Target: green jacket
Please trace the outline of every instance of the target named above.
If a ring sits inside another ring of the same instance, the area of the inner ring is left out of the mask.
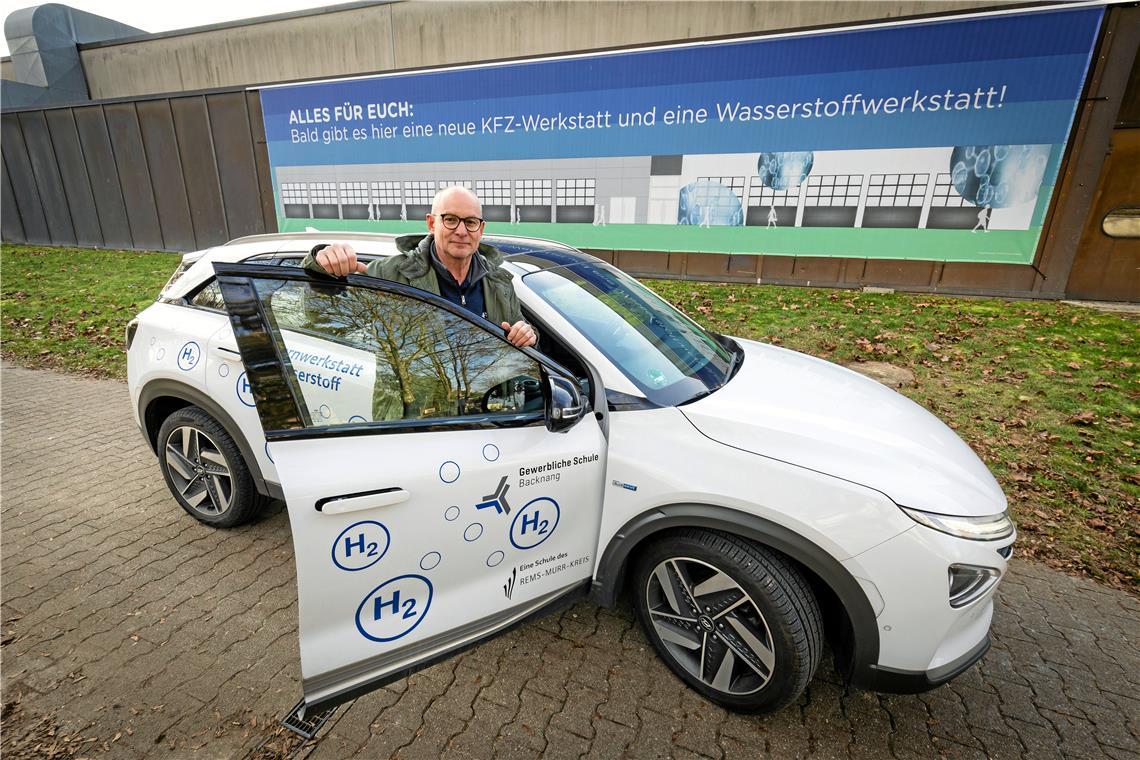
[[[400,255],[375,259],[367,265],[367,275],[411,286],[439,296],[440,291],[437,275],[431,263],[431,237],[427,235],[406,235],[395,239]],[[524,319],[518,299],[513,287],[511,275],[501,268],[503,254],[490,245],[481,244],[475,255],[478,260],[472,262],[471,276],[481,277],[487,319],[497,325],[506,322],[513,324]],[[325,246],[320,244],[302,262],[302,267],[324,274],[328,274],[315,259],[315,253]]]

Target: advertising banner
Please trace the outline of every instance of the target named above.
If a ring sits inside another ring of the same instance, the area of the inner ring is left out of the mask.
[[[264,88],[261,97],[280,230],[421,231],[435,191],[450,185],[465,185],[481,197],[488,233],[543,237],[585,248],[1017,263],[1032,263],[1101,24],[1103,8],[1085,6],[718,41],[470,66]]]

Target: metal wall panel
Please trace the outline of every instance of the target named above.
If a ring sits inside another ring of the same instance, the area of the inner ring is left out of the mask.
[[[193,226],[169,101],[163,100],[136,102],[136,109],[154,197],[166,250],[188,251],[196,249]]]
[[[15,201],[15,195],[9,178],[6,164],[0,155],[0,174],[2,174],[2,185],[0,185],[0,234],[5,241],[16,243],[22,243],[27,242],[24,233],[18,207]]]
[[[938,290],[956,292],[1003,292],[1013,294],[1028,294],[1032,288],[1037,274],[1031,267],[1023,265],[970,262],[948,262],[944,266],[937,286]]]
[[[13,190],[15,202],[19,212],[26,242],[37,244],[50,244],[51,240],[38,189],[18,118],[16,114],[4,114],[0,119],[0,145]]]
[[[135,248],[160,250],[165,248],[163,233],[157,210],[146,156],[143,147],[138,118],[134,103],[109,104],[103,108],[128,220],[132,239]]]
[[[86,247],[104,247],[103,237],[72,110],[65,108],[46,111],[45,115],[72,221],[77,244]]]
[[[86,164],[88,177],[103,239],[103,245],[112,248],[130,248],[134,246],[128,221],[119,174],[102,108],[98,106],[74,108],[72,112],[81,148]]]
[[[270,166],[259,92],[250,91],[246,95],[247,110],[249,115],[251,132],[256,162],[256,174],[259,186],[259,192],[264,231],[275,233],[278,229],[273,186],[270,174]]]
[[[50,240],[55,245],[76,245],[76,237],[68,206],[68,200],[64,190],[45,117],[41,110],[19,113],[19,120],[47,223]]]
[[[259,186],[245,93],[226,93],[206,96],[210,128],[221,188],[228,239],[264,232]]]
[[[224,243],[229,239],[227,228],[221,187],[205,97],[172,98],[169,102],[174,125],[181,166],[195,239],[194,247],[199,249]]]
[[[931,285],[935,262],[922,261],[867,260],[862,270],[862,275],[858,280],[859,284],[865,285],[907,288],[923,288]]]
[[[729,254],[688,254],[686,258],[685,274],[688,276],[700,279],[726,277],[728,273],[728,266]]]

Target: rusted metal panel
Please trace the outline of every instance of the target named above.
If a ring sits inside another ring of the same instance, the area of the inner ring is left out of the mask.
[[[707,278],[721,277],[727,274],[729,256],[725,254],[686,254],[686,273],[689,277]]]
[[[1030,291],[1037,276],[1036,272],[1029,266],[1008,264],[996,264],[969,262],[946,262],[937,285],[937,290],[966,291],[976,292],[980,290],[993,293],[1023,294]]]
[[[97,105],[72,109],[73,116],[99,223],[104,245],[113,248],[131,248],[134,244],[132,239],[123,197],[123,191],[102,108]]]
[[[0,174],[2,174],[2,185],[0,185],[0,234],[5,241],[16,243],[27,243],[14,192],[9,177],[6,164],[0,155]]]
[[[137,102],[136,106],[140,129],[164,243],[167,250],[189,251],[196,248],[193,227],[169,101],[165,100]],[[190,160],[209,160],[207,156]]]
[[[670,273],[669,254],[665,252],[627,251],[615,251],[615,257],[616,265],[626,271],[648,274],[665,273]]]
[[[165,249],[163,230],[159,218],[146,155],[144,150],[137,112],[133,103],[107,104],[103,109],[118,175],[131,235],[135,249]]]
[[[52,244],[74,246],[76,242],[75,231],[68,208],[67,199],[43,111],[31,111],[18,114],[20,124],[48,227],[48,233]]]
[[[906,289],[913,287],[927,287],[931,284],[934,261],[900,261],[871,259],[865,261],[861,276],[857,280],[858,284]],[[853,264],[848,264],[848,274],[857,269]]]
[[[224,243],[229,239],[218,168],[218,158],[215,153],[205,97],[182,97],[169,100],[173,120],[195,242],[193,247],[201,248]]]
[[[226,93],[206,96],[209,122],[221,189],[228,238],[233,238],[264,232],[257,170],[245,97],[245,93]]]
[[[735,276],[741,276],[754,277],[761,263],[761,257],[756,255],[743,254],[739,255],[729,255],[726,267],[728,273]]]
[[[255,159],[263,232],[277,232],[277,220],[272,179],[270,175],[270,166],[259,92],[251,92],[246,93],[246,104],[250,128],[250,133]]]
[[[47,221],[44,212],[35,177],[27,151],[17,114],[5,114],[0,117],[0,144],[11,183],[16,206],[19,212],[26,242],[37,244],[50,244],[51,240]]]
[[[839,259],[834,259],[814,257],[796,257],[792,272],[792,278],[805,284],[822,285],[838,285],[842,263]]]
[[[607,263],[614,264],[615,258],[615,252],[611,250],[589,249],[582,249],[587,253],[598,258]]]
[[[1101,41],[1088,83],[1085,98],[1080,102],[1075,131],[1069,142],[1070,149],[1046,225],[1037,265],[1043,275],[1034,282],[1034,290],[1047,297],[1060,297],[1064,295],[1088,215],[1093,208],[1094,195],[1110,144],[1113,128],[1140,46],[1140,7],[1116,6],[1107,8]]]
[[[77,245],[100,248],[105,245],[74,117],[71,109],[62,108],[46,111],[45,115],[72,221]]]
[[[761,278],[766,281],[773,281],[788,280],[792,278],[795,261],[794,257],[782,256],[765,256],[761,264]]]
[[[1108,237],[1102,226],[1105,216],[1115,208],[1140,208],[1140,129],[1116,129],[1113,135],[1112,149],[1097,189],[1096,202],[1088,217],[1065,293],[1068,297],[1099,300],[1140,301],[1140,238]]]

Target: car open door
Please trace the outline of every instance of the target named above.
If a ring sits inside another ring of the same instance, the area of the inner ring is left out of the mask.
[[[556,604],[589,585],[596,557],[606,456],[604,405],[580,392],[579,380],[541,354],[509,345],[498,327],[425,292],[360,275],[337,281],[318,279],[298,269],[218,264],[216,271],[250,386],[287,503],[297,565],[301,667],[306,711],[323,709],[380,686]]]

